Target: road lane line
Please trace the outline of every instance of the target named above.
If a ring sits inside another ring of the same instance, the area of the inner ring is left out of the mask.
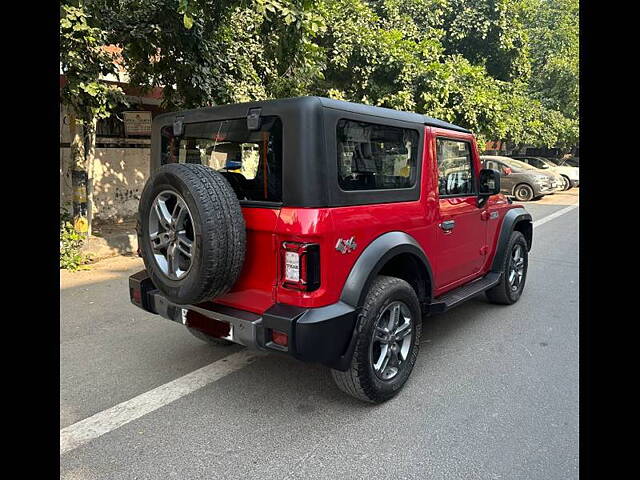
[[[248,350],[242,350],[214,362],[190,373],[96,414],[60,430],[60,455],[70,451],[82,445],[181,398],[250,364],[265,353]]]
[[[532,223],[534,228],[542,225],[545,223],[565,214],[579,207],[579,203],[574,205],[571,205],[542,218]]]

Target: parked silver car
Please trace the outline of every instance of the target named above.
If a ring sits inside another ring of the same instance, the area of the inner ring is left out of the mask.
[[[529,201],[555,192],[560,186],[556,177],[534,168],[525,163],[514,160],[508,157],[498,156],[481,156],[484,168],[494,169],[501,173],[501,192],[509,196],[513,196],[519,201]]]
[[[541,157],[525,156],[512,156],[512,158],[519,160],[539,169],[547,170],[547,173],[553,172],[558,174],[561,179],[562,190],[569,190],[570,188],[579,186],[579,168],[572,164],[566,163],[562,160],[554,160]]]

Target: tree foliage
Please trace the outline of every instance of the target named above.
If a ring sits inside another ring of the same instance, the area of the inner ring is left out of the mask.
[[[164,103],[167,108],[191,108],[227,102],[269,98],[276,96],[305,93],[308,86],[306,79],[314,77],[317,72],[317,47],[309,39],[319,27],[320,18],[312,10],[313,3],[308,1],[297,2],[284,0],[225,1],[219,0],[122,0],[118,2],[107,0],[94,0],[94,9],[101,12],[102,21],[112,43],[121,46],[124,64],[130,75],[131,83],[145,87],[164,86]]]
[[[579,108],[579,4],[578,0],[536,0],[533,7],[528,27],[530,33],[531,59],[534,70],[537,74],[530,80],[532,95],[541,100],[545,106],[560,112],[568,118],[577,119]]]
[[[122,98],[122,90],[118,87],[99,81],[101,77],[117,71],[112,56],[104,50],[106,36],[104,31],[90,23],[92,19],[84,5],[62,4],[61,9],[60,32],[60,64],[67,81],[61,93],[62,101],[67,105],[71,106],[76,116],[81,122],[90,123],[95,119],[107,118],[111,111]]]
[[[578,140],[577,111],[578,97],[577,0],[230,0],[93,0],[111,42],[122,46],[125,65],[136,85],[165,87],[165,103],[168,108],[189,108],[222,103],[313,94],[419,112],[469,127],[483,139],[504,140],[519,144],[570,146]]]

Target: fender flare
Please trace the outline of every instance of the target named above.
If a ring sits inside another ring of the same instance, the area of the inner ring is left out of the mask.
[[[523,207],[519,207],[508,210],[503,219],[497,244],[496,245],[496,252],[491,267],[491,271],[494,272],[501,273],[508,243],[511,235],[518,223],[525,222],[532,223],[532,217]],[[531,237],[527,242],[529,251],[531,248]]]
[[[431,265],[424,251],[413,237],[404,232],[396,231],[386,233],[378,237],[367,246],[356,261],[350,272],[343,288],[340,300],[356,308],[363,306],[369,287],[379,272],[389,260],[402,253],[411,253],[420,260],[427,272],[430,286],[427,292],[428,297],[431,298],[433,282]]]
[[[352,327],[351,337],[345,351],[330,367],[339,370],[345,371],[349,368],[354,352],[361,321],[361,310],[369,288],[374,279],[385,264],[399,254],[412,253],[419,259],[426,269],[430,285],[427,294],[431,299],[432,293],[433,280],[431,266],[426,255],[416,240],[411,236],[403,232],[395,231],[386,233],[378,237],[367,246],[356,261],[349,274],[342,291],[340,301],[354,308],[356,315],[355,321]]]

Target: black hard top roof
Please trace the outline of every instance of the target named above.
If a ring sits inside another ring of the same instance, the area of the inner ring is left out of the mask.
[[[323,106],[329,108],[380,117],[397,119],[397,120],[417,123],[464,132],[471,133],[468,129],[437,119],[424,115],[411,112],[407,112],[393,109],[349,102],[321,97],[315,97],[320,101]]]
[[[259,101],[227,105],[222,105],[179,112],[173,112],[157,116],[159,117],[172,116],[179,114],[193,114],[197,112],[201,114],[219,114],[226,110],[230,113],[239,113],[239,109],[245,111],[250,108],[263,107],[276,107],[280,104],[289,107],[299,103],[300,108],[314,108],[319,106],[353,113],[392,119],[408,122],[421,124],[468,133],[472,133],[468,129],[437,119],[425,115],[386,108],[314,96],[302,96],[298,97]]]

